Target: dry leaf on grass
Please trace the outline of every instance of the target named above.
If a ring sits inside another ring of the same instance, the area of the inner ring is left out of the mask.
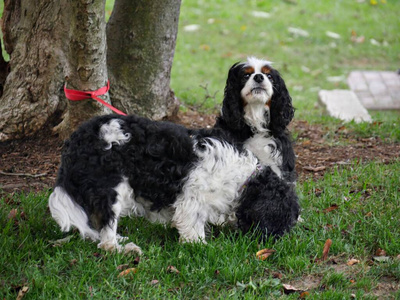
[[[117,270],[118,270],[122,271],[128,269],[129,268],[129,264],[122,264],[118,266],[117,265]]]
[[[381,263],[384,262],[388,262],[390,261],[390,257],[386,256],[374,256],[373,259],[374,261],[381,262]]]
[[[307,171],[316,172],[314,173],[325,170],[326,168],[325,166],[315,167],[308,166],[304,166],[303,169]]]
[[[332,240],[330,239],[329,239],[325,242],[322,254],[322,256],[321,260],[324,261],[328,258],[329,251],[332,244]]]
[[[386,256],[386,251],[380,248],[378,248],[375,253],[375,256]]]
[[[136,268],[129,268],[121,272],[118,276],[118,277],[122,277],[126,276],[130,274],[134,274],[138,271],[137,270]]]
[[[64,244],[68,243],[74,236],[75,235],[70,235],[66,237],[61,239],[55,240],[51,240],[48,242],[54,246],[52,247],[58,247],[63,245]]]
[[[22,287],[18,294],[16,299],[19,300],[20,300],[25,296],[29,289],[29,287],[25,286],[23,287]]]
[[[310,295],[310,293],[306,291],[302,292],[300,295],[300,299],[304,299]]]
[[[11,219],[15,219],[17,217],[18,211],[17,209],[11,209],[8,215],[8,219],[10,220]]]
[[[332,204],[331,206],[323,210],[323,213],[328,213],[337,209],[338,209],[338,205],[336,204]]]
[[[291,285],[287,284],[282,284],[282,285],[284,289],[284,293],[287,294],[291,294],[297,292],[303,292],[303,290],[297,288]]]
[[[276,251],[272,249],[261,249],[263,250],[259,250],[256,254],[256,257],[261,260],[265,260]]]
[[[150,284],[154,286],[155,285],[159,283],[159,281],[155,279],[151,281]]]
[[[354,259],[355,258],[348,260],[346,264],[349,266],[350,266],[360,263],[360,260]]]
[[[179,274],[180,272],[177,268],[171,265],[167,267],[167,272],[172,273]]]

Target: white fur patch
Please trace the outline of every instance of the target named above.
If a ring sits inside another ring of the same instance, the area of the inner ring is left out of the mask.
[[[173,219],[173,224],[178,230],[183,241],[204,241],[205,237],[205,227],[206,223],[218,224],[225,221],[230,218],[230,214],[234,211],[237,204],[235,201],[238,197],[239,189],[256,168],[257,164],[257,158],[249,152],[240,154],[230,145],[210,138],[201,149],[195,149],[196,153],[200,158],[195,168],[191,171],[182,191],[173,206],[176,210]]]
[[[266,114],[269,114],[269,107],[261,103],[252,103],[254,104],[244,106],[244,110],[245,114],[244,115],[245,122],[254,130],[257,132],[269,132],[269,130],[265,127],[269,124],[267,124]]]
[[[120,216],[128,216],[143,217],[153,223],[157,223],[166,224],[170,222],[172,218],[173,212],[172,208],[161,209],[160,211],[151,211],[152,202],[148,201],[141,197],[135,197],[134,192],[132,188],[129,184],[128,179],[124,177],[122,182],[114,189],[117,193],[117,203],[120,207]]]
[[[257,134],[252,137],[248,139],[245,143],[244,147],[253,153],[259,160],[262,165],[268,166],[282,179],[281,165],[282,167],[282,157],[280,152],[278,151],[276,143],[272,137],[266,137],[261,134]]]
[[[61,228],[61,230],[65,232],[69,231],[72,227],[76,227],[80,233],[83,238],[89,238],[94,241],[99,240],[100,237],[98,232],[89,227],[88,222],[88,218],[86,214],[82,208],[74,202],[71,198],[65,191],[62,187],[56,187],[52,193],[49,198],[49,205],[50,211],[52,216]]]
[[[117,144],[118,145],[122,145],[126,143],[130,140],[132,134],[128,133],[124,133],[121,128],[121,124],[122,120],[118,119],[112,119],[107,123],[102,125],[99,132],[100,138],[101,139],[102,139],[108,144],[105,148],[105,150],[108,150],[112,148],[113,143]]]

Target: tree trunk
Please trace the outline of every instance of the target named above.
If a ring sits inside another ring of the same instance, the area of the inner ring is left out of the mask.
[[[88,91],[96,90],[106,85],[108,77],[106,58],[110,60],[111,86],[116,105],[123,111],[137,113],[157,119],[164,117],[173,109],[177,107],[174,95],[169,88],[171,68],[176,40],[180,1],[169,0],[141,1],[117,0],[107,32],[112,40],[109,45],[111,49],[106,53],[105,18],[105,0],[5,0],[2,21],[3,41],[6,50],[10,55],[10,62],[5,62],[1,54],[0,59],[0,141],[21,138],[34,134],[48,124],[53,126],[59,122],[64,112],[64,119],[56,128],[62,138],[67,137],[79,123],[96,115],[112,112],[92,99],[76,102],[66,101],[63,88],[66,81],[69,89]],[[109,98],[106,94],[103,99],[109,103]]]
[[[72,8],[72,13],[70,17],[71,22],[70,26],[71,30],[71,35],[69,45],[69,57],[66,69],[66,80],[69,89],[74,89],[84,91],[91,91],[96,90],[106,85],[108,78],[106,60],[106,43],[105,0],[80,0],[78,1],[70,1]],[[109,109],[94,100],[88,100],[79,101],[68,101],[68,108],[63,121],[55,129],[59,132],[61,138],[67,138],[78,125],[94,116],[112,112]],[[109,102],[108,93],[102,99]]]
[[[66,0],[57,1],[45,0],[28,1],[14,0],[5,0],[2,21],[2,26],[5,49],[10,55],[9,72],[3,86],[3,94],[0,100],[0,141],[5,140],[19,138],[32,134],[42,128],[45,123],[50,122],[57,113],[63,110],[65,103],[62,99],[63,73],[63,66],[66,60],[63,50],[68,43],[66,39],[69,26],[66,9]]]
[[[107,61],[111,84],[110,94],[114,106],[128,113],[134,113],[156,119],[161,119],[176,112],[179,104],[170,88],[170,77],[173,58],[175,49],[181,0],[116,0],[113,11],[107,26],[108,49],[107,56]]]
[[[2,52],[2,48],[1,39],[0,41],[0,98],[2,97],[4,84],[7,76],[9,72],[8,65],[8,64],[4,59]]]

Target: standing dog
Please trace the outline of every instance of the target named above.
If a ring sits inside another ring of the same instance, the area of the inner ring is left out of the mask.
[[[253,228],[265,235],[280,236],[295,224],[299,214],[298,200],[294,188],[294,155],[287,127],[294,113],[289,94],[279,73],[267,61],[249,58],[247,62],[234,65],[229,71],[222,110],[214,128],[210,130],[190,130],[182,126],[166,122],[158,122],[132,115],[126,116],[109,115],[94,118],[77,129],[65,143],[62,154],[61,164],[55,188],[49,199],[49,205],[52,216],[64,232],[75,226],[82,236],[99,242],[98,247],[107,250],[142,252],[133,242],[122,246],[119,241],[126,239],[117,234],[118,219],[126,215],[144,217],[153,222],[168,223],[177,228],[183,242],[205,242],[205,229],[208,224],[221,224],[234,221],[245,232]]]

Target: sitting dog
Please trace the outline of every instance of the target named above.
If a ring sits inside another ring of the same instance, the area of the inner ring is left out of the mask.
[[[145,217],[152,222],[168,224],[177,227],[182,242],[205,242],[207,224],[235,223],[245,232],[254,229],[260,231],[263,236],[279,236],[286,232],[295,224],[299,214],[298,200],[294,188],[294,154],[286,127],[292,118],[294,113],[289,94],[279,73],[267,61],[249,58],[247,62],[234,65],[229,71],[221,115],[217,119],[215,127],[211,129],[191,130],[176,124],[151,120],[132,115],[128,116],[111,115],[96,117],[79,127],[64,144],[60,168],[54,190],[49,199],[49,206],[52,215],[63,231],[68,231],[73,227],[77,228],[82,236],[99,242],[98,247],[106,250],[141,253],[141,249],[132,242],[123,246],[119,243],[127,238],[117,235],[118,219],[123,216]]]

